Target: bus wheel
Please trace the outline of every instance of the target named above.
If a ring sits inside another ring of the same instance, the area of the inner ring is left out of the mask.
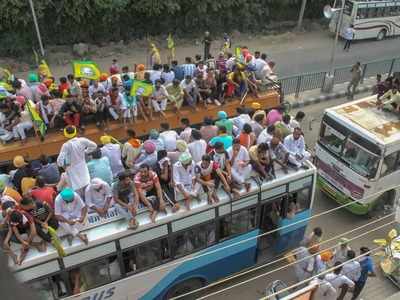
[[[164,298],[165,300],[170,299],[190,292],[200,288],[204,286],[205,285],[204,281],[198,278],[192,278],[180,283],[179,283],[170,289]],[[196,299],[195,294],[194,294],[187,297],[184,298],[186,299]]]
[[[392,212],[394,208],[395,192],[394,190],[390,190],[385,192],[377,198],[375,207],[374,208],[375,212],[381,215],[383,211],[384,214],[388,214]]]
[[[382,29],[378,34],[377,36],[377,40],[380,41],[384,39],[385,39],[387,33],[386,29]]]

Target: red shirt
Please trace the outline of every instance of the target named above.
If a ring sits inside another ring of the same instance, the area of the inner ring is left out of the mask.
[[[144,177],[140,175],[142,174],[140,172],[136,174],[135,179],[135,185],[138,191],[145,190],[143,191],[148,191],[153,189],[155,186],[155,184],[159,182],[159,180],[157,174],[153,171],[150,170],[148,176]]]
[[[62,83],[61,85],[60,83],[58,88],[61,95],[61,97],[66,89],[67,92],[69,88],[69,84],[67,83]]]
[[[46,202],[50,207],[54,209],[54,199],[56,195],[56,194],[55,190],[51,187],[44,187],[42,188],[36,188],[31,190],[32,197],[41,202]]]

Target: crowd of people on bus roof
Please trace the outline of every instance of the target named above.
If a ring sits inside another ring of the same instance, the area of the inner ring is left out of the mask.
[[[191,210],[192,199],[199,198],[204,192],[210,204],[219,202],[217,190],[219,186],[236,197],[250,189],[249,178],[254,175],[265,181],[273,179],[277,168],[286,172],[290,169],[308,168],[304,163],[310,156],[306,149],[301,127],[305,114],[299,111],[294,118],[284,112],[283,108],[262,110],[259,103],[253,103],[251,108],[237,107],[237,117],[229,118],[225,111],[219,111],[215,121],[208,116],[197,130],[186,117],[181,119],[182,126],[180,130],[172,130],[168,123],[162,123],[159,129],[150,129],[148,137],[140,139],[132,129],[127,129],[127,141],[123,144],[107,135],[101,137],[101,146],[81,135],[76,127],[69,125],[63,130],[66,139],[55,162],[46,157],[28,162],[21,156],[16,156],[13,161],[15,169],[0,175],[0,198],[3,217],[3,246],[16,263],[21,263],[30,247],[43,251],[52,240],[47,230],[49,226],[54,229],[61,228],[71,245],[74,236],[88,244],[88,238],[83,230],[89,213],[95,212],[101,217],[105,217],[112,206],[119,214],[127,219],[129,228],[134,229],[138,227],[137,213],[140,208],[147,208],[152,222],[156,222],[157,214],[166,212],[168,206],[174,212],[184,209]],[[11,250],[10,241],[22,244],[22,251],[19,257]]]
[[[324,299],[329,300],[344,299],[349,290],[352,294],[351,299],[356,300],[359,296],[365,285],[369,276],[375,276],[374,265],[373,260],[370,255],[370,250],[366,247],[361,247],[359,253],[360,257],[358,259],[355,251],[350,246],[350,240],[346,238],[340,238],[336,248],[324,250],[320,248],[323,232],[320,227],[315,227],[309,235],[304,238],[299,248],[292,251],[293,258],[296,262],[294,265],[294,269],[298,282],[302,282],[312,278],[308,283],[317,287],[313,295],[319,299]],[[331,268],[332,272],[326,272]]]
[[[387,77],[383,82],[382,75],[377,73],[376,79],[376,83],[373,88],[373,94],[376,94],[378,99],[377,104],[379,109],[400,113],[400,78],[392,76]]]
[[[0,88],[0,141],[5,142],[15,140],[26,141],[27,133],[34,125],[27,103],[30,99],[33,103],[33,108],[44,123],[48,130],[55,127],[62,128],[67,125],[72,125],[83,130],[87,122],[94,119],[98,127],[108,128],[110,120],[119,120],[126,125],[137,121],[138,116],[145,120],[153,119],[154,112],[165,118],[165,111],[169,108],[179,113],[183,104],[194,110],[198,110],[198,104],[202,104],[206,107],[212,104],[219,106],[231,98],[236,96],[241,98],[246,96],[248,92],[257,97],[259,86],[272,82],[268,79],[276,79],[273,70],[275,63],[269,60],[266,54],[256,50],[253,55],[247,47],[242,47],[240,57],[236,57],[226,49],[218,54],[214,59],[208,51],[207,56],[203,58],[198,54],[194,60],[190,57],[186,57],[184,62],[180,64],[175,59],[169,64],[162,64],[159,54],[153,56],[151,70],[146,70],[145,65],[141,64],[134,65],[133,69],[128,66],[119,67],[118,62],[115,58],[108,73],[102,73],[98,80],[89,80],[82,78],[75,78],[72,73],[58,79],[58,84],[55,78],[31,72],[26,80],[12,76],[8,83],[12,90],[8,91]],[[133,92],[132,87],[137,80],[154,87],[149,95],[141,87]]]

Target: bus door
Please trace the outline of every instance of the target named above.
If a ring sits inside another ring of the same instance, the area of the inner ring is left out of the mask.
[[[275,231],[279,228],[280,219],[285,215],[287,204],[287,195],[283,195],[279,197],[271,200],[269,200],[265,203],[261,205],[259,224],[260,231],[261,234],[273,231],[273,232],[265,235],[259,238],[258,248],[259,252],[258,256],[263,258],[265,260],[269,260],[275,257],[275,246],[279,239],[279,231]]]

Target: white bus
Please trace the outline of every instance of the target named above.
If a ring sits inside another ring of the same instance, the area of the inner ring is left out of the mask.
[[[394,0],[390,1],[380,0],[370,1],[346,0],[344,10],[342,24],[340,30],[340,35],[344,37],[345,30],[352,24],[354,27],[354,40],[361,39],[376,38],[377,40],[381,40],[388,36],[400,35],[400,0]],[[331,32],[336,32],[336,28],[339,21],[340,11],[336,11],[331,19],[329,26]],[[340,8],[341,6],[340,0],[335,3],[336,8]]]
[[[376,104],[377,96],[371,96],[366,98],[330,108],[325,110],[322,121],[319,138],[316,148],[316,164],[318,171],[318,183],[322,191],[341,204],[352,202],[346,208],[355,214],[361,215],[366,214],[378,204],[393,204],[400,195],[400,118],[397,112],[378,109]]]
[[[242,191],[241,197],[234,199],[222,190],[217,190],[220,200],[218,204],[209,205],[205,197],[191,203],[191,212],[182,208],[174,214],[168,206],[168,215],[159,214],[155,224],[150,221],[148,213],[143,211],[138,214],[139,227],[135,231],[127,230],[127,224],[112,210],[106,221],[93,214],[89,216],[90,225],[86,231],[90,243],[86,246],[76,239],[71,247],[63,240],[67,256],[60,258],[50,245],[47,253],[40,253],[32,249],[21,266],[11,266],[17,278],[39,293],[42,299],[100,300],[167,299],[198,288],[224,277],[250,267],[261,261],[271,260],[289,249],[297,247],[302,239],[311,214],[316,180],[316,169],[311,163],[307,162],[308,169],[290,170],[287,175],[281,170],[276,170],[276,179],[264,183],[254,178],[250,179],[251,189],[249,193]],[[261,233],[277,229],[285,227],[261,238],[257,236]],[[293,208],[293,201],[297,210],[288,215],[289,207]]]

